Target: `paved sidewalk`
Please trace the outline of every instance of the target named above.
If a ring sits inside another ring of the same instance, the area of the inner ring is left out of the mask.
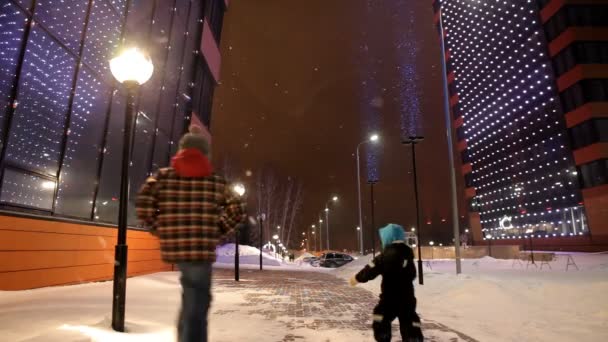
[[[378,300],[374,295],[363,289],[349,286],[346,282],[331,275],[317,272],[275,271],[266,270],[262,271],[241,270],[241,281],[235,283],[233,270],[217,269],[213,271],[215,279],[214,296],[221,296],[223,292],[238,290],[247,290],[245,307],[250,307],[249,314],[259,314],[269,320],[285,322],[285,335],[282,341],[305,341],[304,336],[299,336],[295,330],[308,329],[318,331],[319,341],[323,340],[323,330],[361,331],[372,340],[371,327],[371,313]],[[457,341],[476,342],[476,340],[437,322],[422,317],[424,333],[427,341]],[[401,341],[396,320],[393,325],[393,341]],[[219,316],[227,313],[219,311],[212,311],[212,315]],[[323,341],[332,341],[331,337]]]

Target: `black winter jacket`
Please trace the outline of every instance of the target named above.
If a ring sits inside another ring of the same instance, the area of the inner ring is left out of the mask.
[[[384,301],[396,302],[400,304],[415,303],[414,290],[413,282],[416,277],[416,269],[414,263],[414,257],[412,249],[403,242],[396,242],[387,246],[382,253],[374,258],[375,259],[356,275],[356,280],[361,283],[364,283],[374,279],[379,275],[382,275],[381,292],[380,298]]]

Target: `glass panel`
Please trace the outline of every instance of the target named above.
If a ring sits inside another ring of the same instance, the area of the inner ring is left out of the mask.
[[[185,35],[187,22],[187,17],[189,4],[189,0],[178,0],[173,25],[165,75],[164,86],[160,97],[161,101],[158,116],[158,127],[166,133],[171,134],[171,125],[173,120],[175,109],[177,86],[181,71],[182,58],[184,51],[185,40],[187,36]]]
[[[169,28],[172,12],[172,1],[161,1],[157,3],[155,11],[153,24],[151,29],[150,54],[156,70],[164,70],[164,66],[167,55],[167,47],[169,40]],[[144,113],[154,123],[157,116],[159,101],[159,96],[161,91],[163,76],[163,72],[155,72],[147,83],[143,87],[143,92],[141,97],[139,110]]]
[[[33,1],[34,0],[16,0],[17,3],[23,6],[24,9],[28,9],[28,11],[30,7],[31,8]]]
[[[110,91],[106,85],[85,68],[80,70],[73,106],[67,144],[59,183],[59,187],[55,209],[57,213],[85,218],[90,218],[98,169],[98,163],[104,128],[109,102]]]
[[[0,195],[0,201],[6,203],[31,207],[47,210],[51,211],[56,184],[55,182],[47,179],[8,168],[5,168],[2,189]]]
[[[119,91],[115,91],[113,97],[109,124],[103,158],[102,170],[95,208],[95,220],[104,222],[117,223],[119,198],[120,179],[117,175],[121,167],[122,155],[122,144],[123,138],[124,118],[126,107],[125,95]]]
[[[136,129],[132,154],[130,173],[129,215],[129,225],[136,225],[137,221],[135,215],[135,208],[134,204],[137,193],[146,178],[150,175],[150,171],[152,152],[152,139],[154,132],[154,122],[147,116],[140,112],[137,119]]]
[[[0,41],[0,148],[5,141],[2,141],[5,117],[10,105],[11,95],[14,90],[14,84],[16,76],[17,61],[20,53],[26,21],[25,15],[13,4],[9,2],[0,6],[0,36],[3,38]]]
[[[126,0],[109,0],[117,12],[122,16],[124,16],[124,12],[126,4]]]
[[[87,31],[87,37],[84,48],[83,59],[93,70],[104,76],[107,81],[113,81],[112,76],[109,70],[109,60],[118,47],[120,39],[120,31],[121,27],[120,18],[105,1],[95,1],[90,17],[89,24]]]
[[[168,163],[170,150],[169,139],[165,134],[159,131],[156,137],[154,152],[152,168],[151,172],[154,172],[160,168],[167,167]]]
[[[151,23],[154,6],[155,1],[147,0],[132,0],[127,19],[126,28],[126,34],[127,44],[134,42],[140,45],[148,41],[148,37],[149,27]]]
[[[55,176],[57,171],[70,95],[75,64],[74,59],[60,46],[39,28],[35,27],[31,32],[28,42],[22,69],[21,84],[17,98],[19,104],[14,114],[6,155],[7,160],[24,168],[37,170]]]
[[[69,48],[76,53],[80,47],[80,41],[89,1],[80,0],[41,0],[37,2],[34,16],[35,20],[41,22],[47,29],[53,33]]]

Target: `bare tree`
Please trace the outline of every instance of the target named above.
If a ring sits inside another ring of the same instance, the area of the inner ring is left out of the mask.
[[[293,187],[293,181],[291,177],[288,177],[287,182],[285,198],[282,204],[281,202],[283,215],[282,214],[281,224],[280,224],[282,228],[280,232],[280,238],[282,241],[286,241],[285,238],[287,227],[287,223],[288,213],[289,213]]]
[[[291,212],[289,224],[287,228],[288,233],[287,234],[287,238],[284,243],[289,246],[291,235],[292,230],[296,222],[296,218],[297,218],[303,203],[303,184],[299,181],[295,193],[294,199],[291,206]]]

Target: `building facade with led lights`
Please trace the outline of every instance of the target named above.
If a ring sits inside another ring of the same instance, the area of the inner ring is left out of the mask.
[[[219,78],[220,57],[219,41],[228,0],[6,0],[0,6],[0,203],[0,290],[13,290],[111,278],[114,262],[122,140],[125,109],[125,94],[109,72],[109,60],[122,42],[143,47],[149,52],[154,64],[153,77],[139,89],[136,101],[137,119],[130,175],[131,198],[148,175],[156,169],[167,165],[177,146],[177,141],[192,120],[209,127],[213,92]],[[157,240],[146,233],[132,229],[128,234],[130,275],[166,270],[168,266],[161,263]],[[130,202],[130,223],[135,229],[134,206]]]
[[[457,138],[457,153],[461,156],[471,230],[477,244],[491,238],[497,243],[528,245],[532,240],[535,249],[591,250],[605,248],[608,244],[608,22],[608,1],[530,0],[434,0],[435,24],[441,29],[446,49],[446,81],[448,85],[450,106]]]

